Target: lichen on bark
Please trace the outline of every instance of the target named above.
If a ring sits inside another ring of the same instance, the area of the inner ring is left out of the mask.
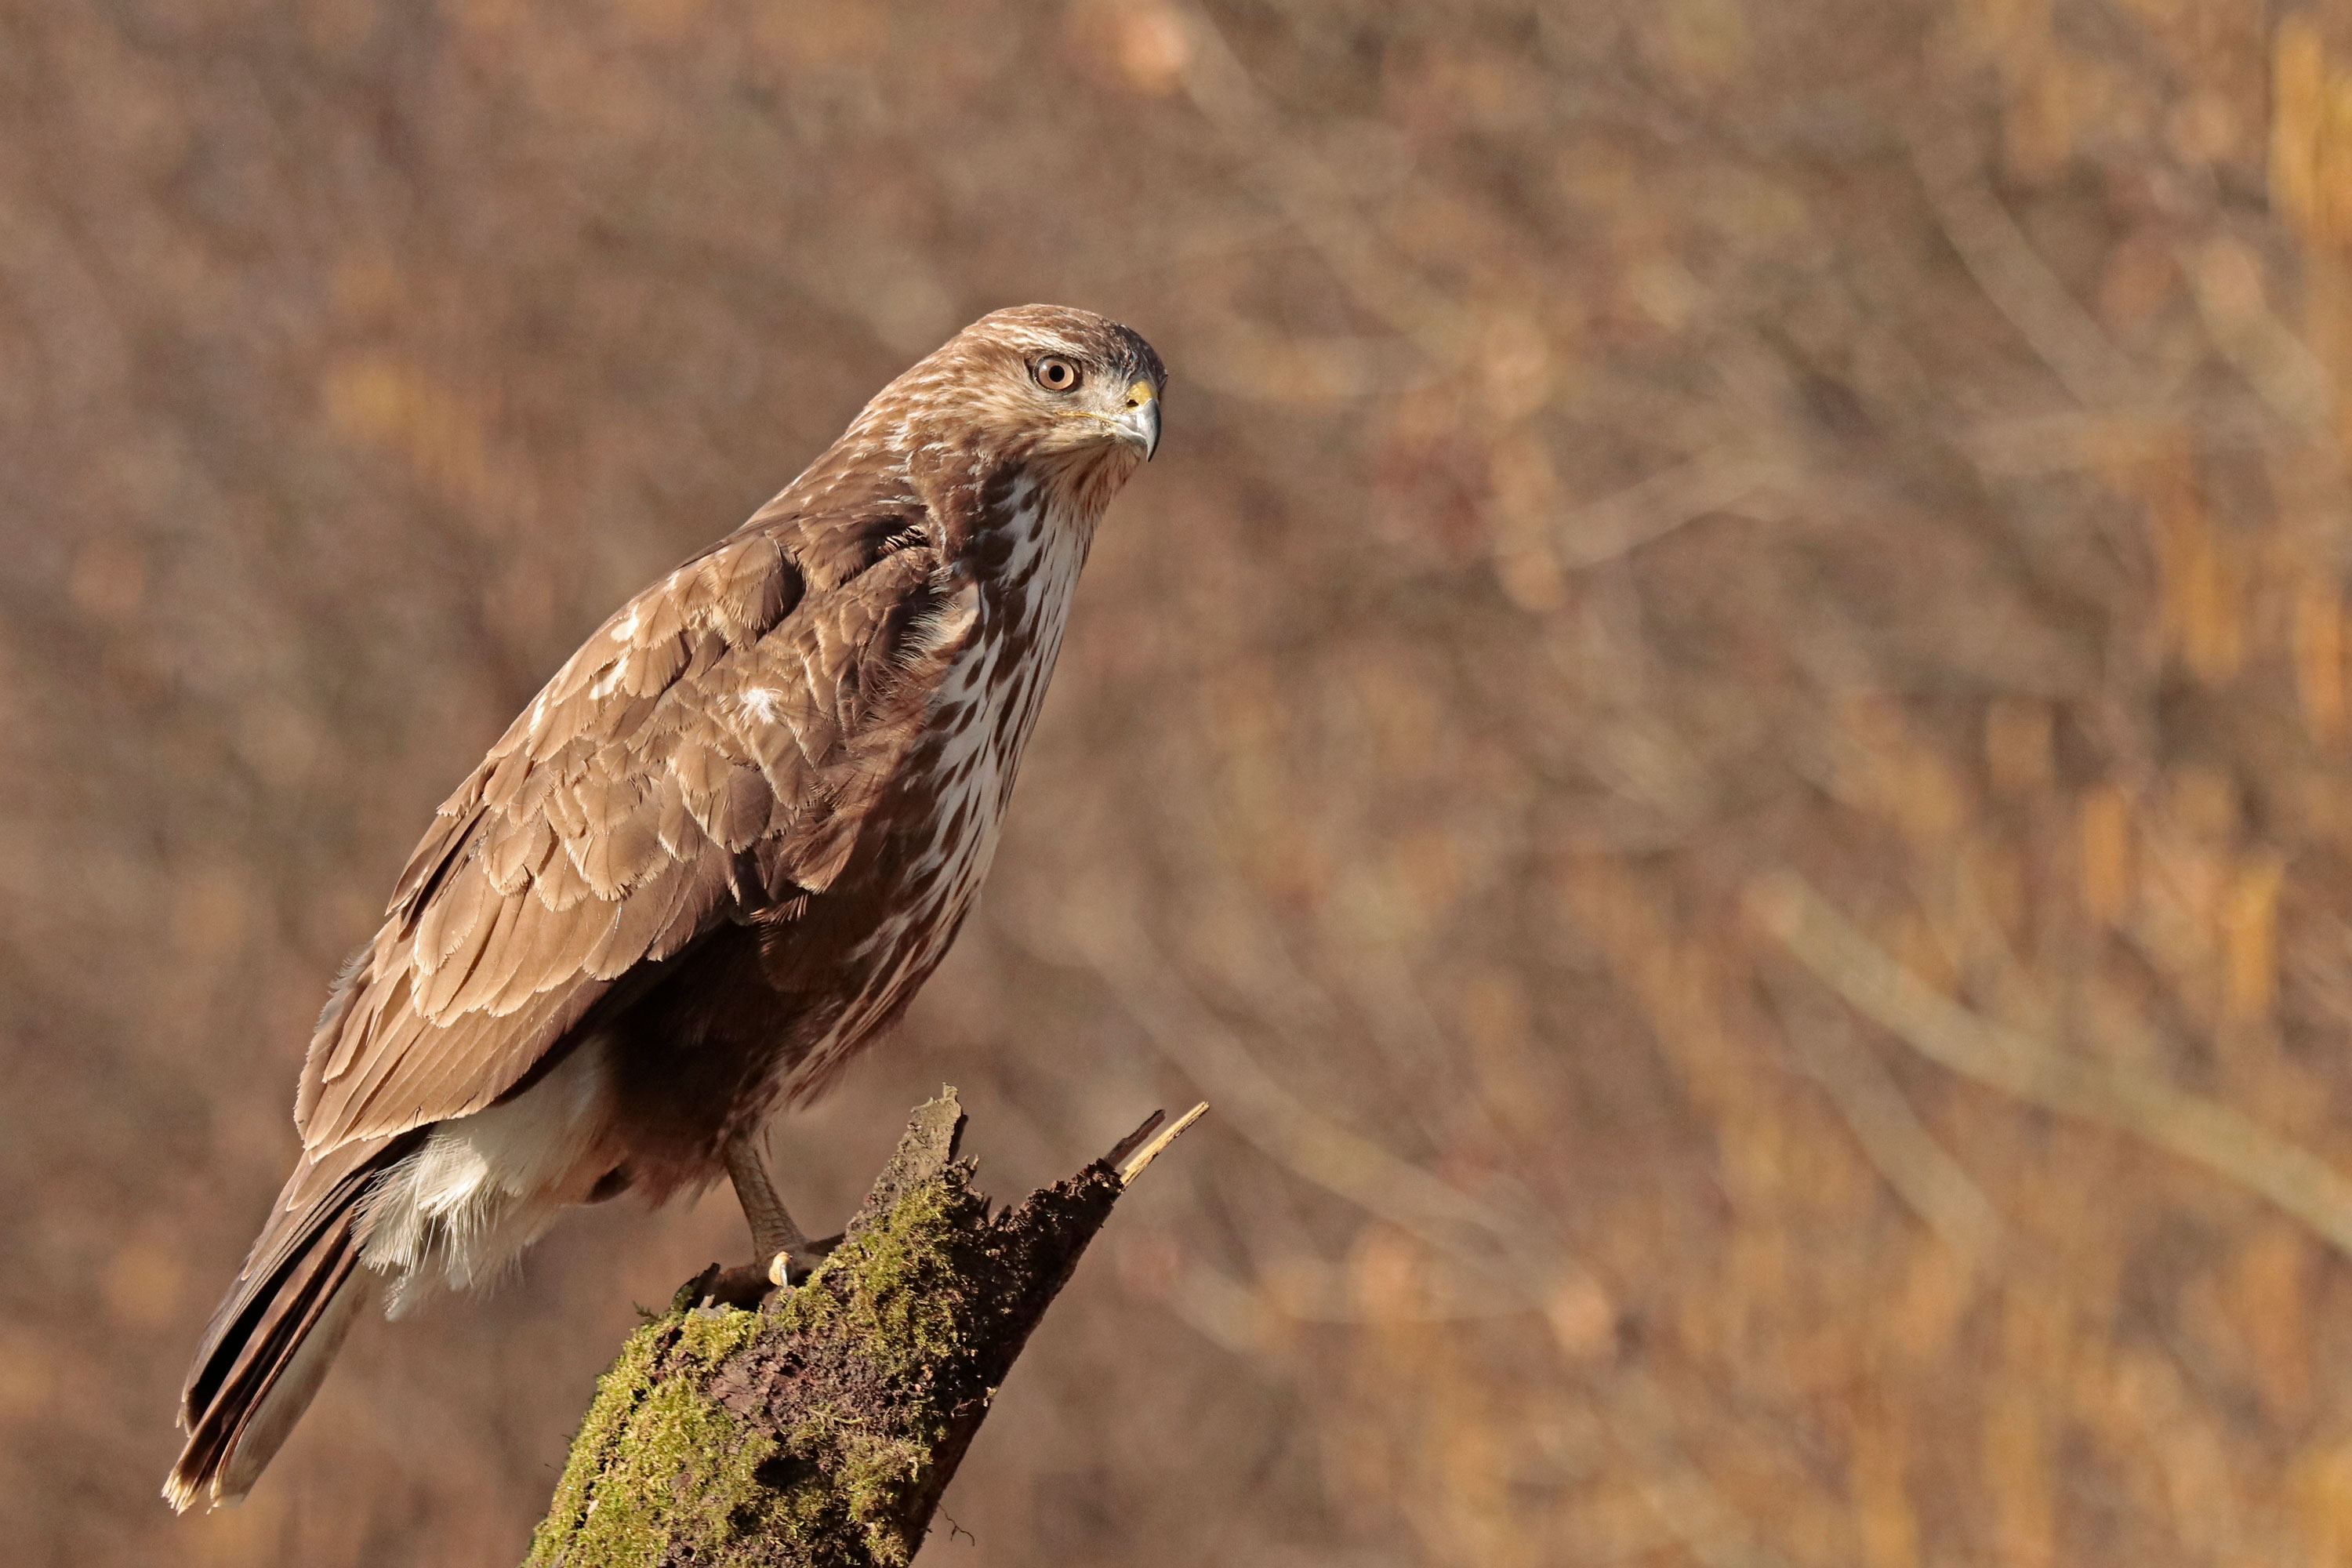
[[[1115,1165],[1135,1142],[993,1217],[956,1150],[963,1119],[951,1089],[915,1111],[904,1141],[836,1249],[805,1281],[749,1310],[709,1302],[699,1279],[632,1336],[599,1384],[546,1517],[535,1533],[528,1568],[654,1568],[661,1563],[899,1566],[919,1548],[939,1499],[1021,1348],[1139,1164]]]

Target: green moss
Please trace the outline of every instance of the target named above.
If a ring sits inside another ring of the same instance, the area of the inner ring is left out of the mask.
[[[755,1313],[725,1310],[674,1312],[636,1331],[604,1377],[573,1447],[551,1511],[534,1536],[530,1568],[562,1563],[576,1568],[627,1568],[654,1564],[671,1542],[713,1549],[756,1522],[764,1491],[757,1472],[777,1447],[773,1439],[749,1428],[707,1395],[709,1373],[755,1337],[761,1322]]]
[[[960,1225],[982,1206],[955,1173],[918,1185],[876,1223],[843,1243],[807,1281],[774,1308],[786,1331],[845,1340],[877,1373],[893,1381],[917,1376],[924,1367],[963,1354],[970,1343],[963,1280],[951,1249]]]
[[[805,1347],[831,1347],[879,1380],[897,1430],[878,1430],[873,1408],[846,1409],[814,1400],[803,1408],[782,1439],[785,1452],[809,1468],[807,1479],[787,1507],[793,1525],[813,1540],[852,1533],[876,1563],[904,1563],[912,1547],[902,1534],[908,1500],[928,1476],[931,1453],[946,1431],[947,1410],[928,1390],[943,1369],[967,1352],[970,1342],[965,1279],[953,1254],[960,1224],[975,1219],[984,1205],[966,1190],[960,1170],[908,1190],[887,1214],[843,1243],[801,1288],[770,1306],[780,1330]]]
[[[762,1326],[759,1313],[721,1307],[707,1310],[688,1310],[678,1315],[678,1350],[704,1368],[714,1368],[757,1338]]]
[[[985,1210],[957,1168],[908,1190],[890,1210],[842,1245],[806,1283],[757,1312],[688,1310],[682,1302],[634,1334],[602,1381],[531,1552],[530,1568],[635,1568],[690,1546],[697,1561],[722,1560],[729,1544],[758,1542],[761,1561],[905,1564],[915,1543],[904,1536],[909,1502],[925,1480],[954,1402],[939,1397],[942,1377],[951,1384],[971,1344],[969,1284],[955,1254],[957,1239]],[[808,1368],[782,1437],[770,1436],[713,1399],[709,1392],[723,1363],[763,1347],[785,1348]],[[817,1376],[825,1368],[855,1368],[855,1377]]]

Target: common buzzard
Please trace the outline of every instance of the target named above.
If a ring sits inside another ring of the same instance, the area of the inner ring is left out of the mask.
[[[1162,363],[1133,331],[1081,310],[1031,305],[988,314],[881,390],[835,445],[744,525],[635,596],[567,661],[446,802],[397,881],[383,927],[338,977],[309,1047],[295,1109],[304,1151],[197,1352],[182,1400],[187,1443],[163,1489],[174,1507],[241,1499],[289,1434],[378,1275],[394,1316],[436,1285],[465,1289],[507,1265],[567,1207],[633,1191],[656,1203],[729,1174],[776,1275],[815,1256],[773,1193],[752,1140],[771,1110],[810,1099],[898,1015],[946,952],[988,868],[1014,776],[1055,660],[1074,586],[1106,505],[1159,440]]]

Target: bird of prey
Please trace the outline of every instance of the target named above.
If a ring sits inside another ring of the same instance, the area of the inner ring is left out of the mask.
[[[831,448],[742,526],[632,598],[568,660],[444,805],[396,883],[383,927],[336,979],[307,1052],[294,1113],[303,1152],[197,1352],[182,1397],[186,1445],[163,1489],[175,1508],[244,1497],[310,1400],[376,1276],[395,1315],[436,1286],[461,1289],[497,1274],[569,1206],[632,1192],[656,1202],[730,1177],[772,1279],[818,1256],[772,1190],[753,1139],[772,1110],[809,1100],[898,1016],[946,952],[988,868],[1015,774],[1056,658],[1074,587],[1104,508],[1160,441],[1163,364],[1129,329],[1082,310],[1031,305],[988,314],[883,388]]]

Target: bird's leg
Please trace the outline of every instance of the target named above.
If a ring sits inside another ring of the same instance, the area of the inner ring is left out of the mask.
[[[801,1231],[776,1194],[759,1151],[749,1132],[730,1139],[723,1151],[723,1160],[752,1233],[756,1258],[772,1285],[784,1286],[793,1283],[795,1275],[804,1278],[831,1250],[838,1237],[814,1242]]]

